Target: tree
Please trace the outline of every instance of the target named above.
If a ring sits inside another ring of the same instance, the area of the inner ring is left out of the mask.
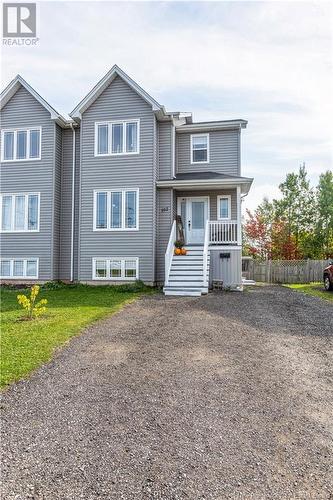
[[[319,182],[317,189],[317,209],[318,211],[317,216],[316,235],[322,247],[323,254],[328,258],[333,256],[333,171],[327,171],[320,175]]]

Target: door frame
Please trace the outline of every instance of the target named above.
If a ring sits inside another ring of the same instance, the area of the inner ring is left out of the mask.
[[[210,220],[210,197],[209,195],[205,196],[178,196],[177,194],[177,215],[181,216],[181,200],[187,199],[186,200],[186,201],[191,200],[195,200],[206,201],[207,203],[207,218],[205,222],[206,225],[207,220]],[[186,221],[183,221],[184,227],[184,231],[185,239],[187,240],[187,225]],[[187,244],[187,241],[184,243]]]

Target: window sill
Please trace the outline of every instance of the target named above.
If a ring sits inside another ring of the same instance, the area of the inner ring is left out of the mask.
[[[139,152],[134,152],[130,153],[116,153],[98,154],[94,153],[94,157],[98,158],[101,157],[120,157],[133,156],[137,156],[141,153]]]
[[[211,161],[201,161],[195,162],[191,161],[191,165],[207,164],[211,163],[209,162]]]
[[[2,163],[11,163],[26,162],[37,161],[41,161],[41,158],[25,158],[27,159],[22,159],[6,160],[2,159],[1,162]]]
[[[96,232],[132,232],[139,231],[139,228],[117,228],[113,229],[105,228],[94,228],[93,231]]]
[[[0,230],[0,234],[12,234],[29,233],[38,233],[40,232],[39,228],[38,230]]]
[[[130,278],[123,277],[119,278],[113,277],[107,278],[109,277],[104,278],[98,277],[93,277],[93,280],[98,281],[111,281],[109,282],[116,281],[130,281],[134,282],[140,278],[134,277],[128,277]]]

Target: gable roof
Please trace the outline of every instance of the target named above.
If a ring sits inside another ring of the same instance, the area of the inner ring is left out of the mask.
[[[0,111],[4,107],[15,94],[21,87],[25,88],[50,114],[52,120],[53,120],[61,126],[65,127],[72,123],[72,120],[68,120],[59,113],[18,74],[9,84],[3,91],[0,96]]]
[[[149,104],[152,106],[153,111],[157,113],[162,117],[169,115],[165,110],[164,106],[160,104],[143,89],[120,68],[115,64],[111,69],[92,89],[86,96],[73,110],[70,114],[71,118],[80,120],[83,112],[87,110],[90,106],[112,82],[118,75],[121,78],[140,96]]]

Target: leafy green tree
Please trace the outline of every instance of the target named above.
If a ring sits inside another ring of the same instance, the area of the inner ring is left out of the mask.
[[[317,189],[317,215],[316,236],[318,241],[321,245],[324,256],[328,258],[333,256],[333,172],[329,170],[320,175],[319,182]]]

